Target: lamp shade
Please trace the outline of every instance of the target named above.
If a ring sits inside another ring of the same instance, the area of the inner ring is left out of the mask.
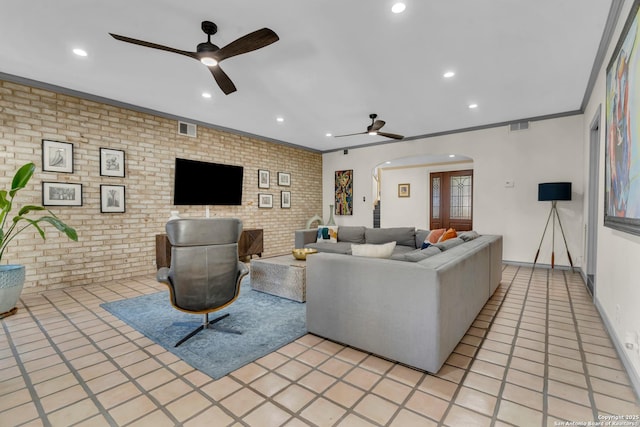
[[[572,186],[571,182],[552,182],[550,183],[540,183],[538,189],[538,201],[550,201],[567,200],[571,200]]]

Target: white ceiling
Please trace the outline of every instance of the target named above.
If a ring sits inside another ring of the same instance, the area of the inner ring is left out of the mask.
[[[405,0],[408,9],[400,15],[390,12],[394,0],[269,0],[186,0],[58,0],[2,1],[0,17],[0,73],[44,83],[174,116],[322,151],[326,151],[386,141],[378,136],[360,135],[343,139],[324,136],[364,131],[373,112],[388,123],[382,130],[411,137],[580,110],[612,0]],[[227,96],[220,90],[205,66],[187,57],[113,40],[109,32],[190,51],[207,38],[199,26],[204,19],[217,23],[218,31],[211,41],[221,47],[250,32],[267,26],[277,33],[281,39],[268,47],[222,61],[221,65],[239,90]],[[77,46],[90,54],[82,59],[71,52]],[[441,76],[450,69],[457,73],[451,80]],[[211,100],[200,97],[205,90],[212,94]],[[478,103],[478,109],[468,109],[469,103]]]

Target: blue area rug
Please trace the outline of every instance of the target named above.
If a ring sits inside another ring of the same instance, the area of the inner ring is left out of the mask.
[[[185,313],[177,310],[171,306],[168,292],[161,292],[108,303],[100,304],[105,309],[195,368],[217,379],[255,360],[268,354],[306,334],[306,304],[255,291],[250,288],[248,277],[242,281],[240,296],[233,304],[222,310],[210,314],[210,320],[227,313],[231,315],[216,323],[213,328],[202,331],[175,349],[174,344],[201,323],[203,316]],[[241,335],[216,331],[216,328],[240,331]]]

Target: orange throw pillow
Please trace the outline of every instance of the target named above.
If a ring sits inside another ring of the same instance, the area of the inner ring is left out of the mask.
[[[427,238],[429,243],[434,244],[438,243],[439,240],[444,233],[445,233],[446,229],[442,228],[444,229],[438,229],[432,230],[429,234]]]
[[[457,237],[457,233],[455,229],[451,228],[450,228],[443,233],[438,242],[443,242],[449,239],[455,238]]]

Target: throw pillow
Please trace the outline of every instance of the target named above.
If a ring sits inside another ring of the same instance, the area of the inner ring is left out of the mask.
[[[431,231],[427,237],[429,243],[433,244],[438,243],[439,240],[441,236],[445,233],[446,229],[442,228],[443,229],[436,229]]]
[[[427,240],[426,240],[420,245],[422,246],[418,249],[425,249],[433,245]]]
[[[472,230],[470,231],[462,232],[458,234],[458,237],[467,242],[479,237],[479,235],[476,231]]]
[[[352,251],[352,255],[356,256],[378,258],[388,258],[391,256],[396,245],[396,241],[383,244],[351,244]]]
[[[318,226],[318,232],[316,242],[322,242],[337,243],[338,239],[338,226]]]
[[[451,228],[449,228],[440,238],[438,241],[439,242],[443,242],[450,239],[457,237],[457,233],[455,229]]]

